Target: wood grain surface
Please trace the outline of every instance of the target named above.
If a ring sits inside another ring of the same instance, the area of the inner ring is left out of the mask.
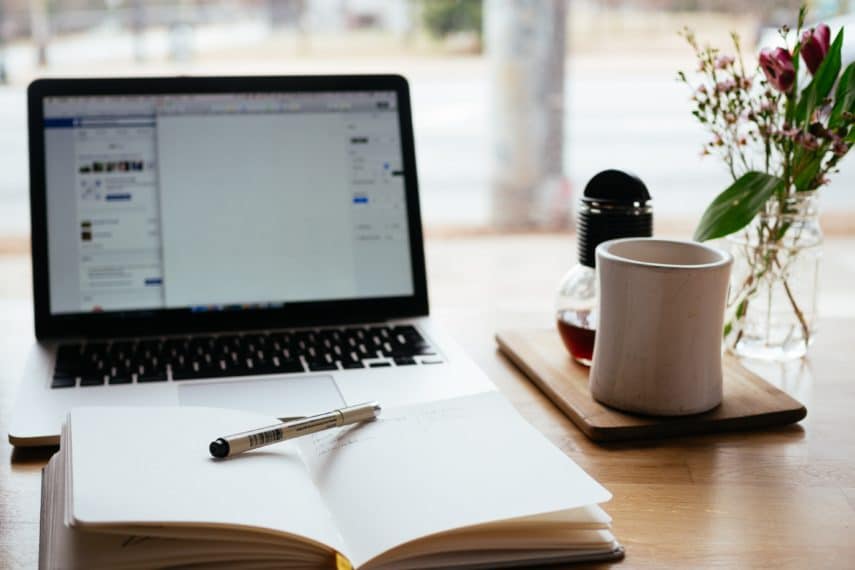
[[[806,416],[806,409],[802,404],[742,365],[739,360],[728,354],[723,357],[723,399],[721,404],[709,412],[680,417],[658,417],[624,413],[599,403],[592,398],[588,382],[588,368],[571,360],[555,329],[511,329],[498,332],[495,337],[500,350],[570,418],[582,432],[595,441],[624,441],[696,434],[755,429],[798,422]]]
[[[852,241],[827,242],[820,308],[827,307],[810,358],[785,365],[751,366],[752,370],[806,405],[809,415],[797,424],[747,432],[712,434],[645,441],[598,444],[590,440],[497,349],[494,336],[498,330],[523,327],[546,328],[552,325],[554,296],[560,276],[574,260],[574,243],[569,236],[487,236],[462,239],[436,239],[426,244],[432,313],[450,331],[527,420],[615,495],[604,507],[614,518],[614,531],[626,549],[626,558],[617,568],[851,568],[855,559],[855,304],[850,284],[855,283],[855,249]],[[0,568],[36,568],[38,549],[39,471],[54,450],[39,449],[14,452],[3,436],[0,442],[0,553]],[[20,354],[32,340],[31,304],[27,298],[0,301],[0,431],[7,432],[14,394],[21,373]]]

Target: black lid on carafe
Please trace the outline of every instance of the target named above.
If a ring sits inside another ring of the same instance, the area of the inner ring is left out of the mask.
[[[601,243],[609,240],[627,237],[652,237],[652,208],[650,195],[645,185],[639,178],[621,171],[609,169],[598,173],[586,185],[578,213],[578,256],[581,264],[591,267],[596,266],[595,249]]]

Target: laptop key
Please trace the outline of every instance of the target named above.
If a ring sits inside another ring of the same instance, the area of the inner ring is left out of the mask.
[[[74,387],[76,384],[76,378],[72,376],[57,376],[55,375],[52,380],[51,388],[61,388]]]
[[[272,362],[273,364],[273,371],[276,373],[298,373],[305,372],[305,369],[302,363],[298,360],[283,360],[275,357]]]
[[[128,384],[132,382],[132,379],[130,374],[111,376],[108,382],[111,385],[124,384]]]
[[[226,376],[240,376],[263,375],[268,374],[268,372],[254,368],[244,367],[236,371],[231,371],[227,372]]]
[[[361,361],[344,360],[340,361],[340,362],[343,369],[359,369],[364,368],[364,364]]]
[[[82,361],[87,364],[93,364],[103,360],[105,358],[107,351],[107,344],[102,342],[93,342],[85,345],[83,349],[83,354]]]
[[[219,365],[213,364],[206,366],[172,368],[171,372],[173,380],[179,381],[184,380],[206,379],[217,378],[225,376],[236,376],[241,375],[235,371],[224,371]]]
[[[173,368],[171,373],[172,375],[172,379],[176,381],[197,379],[201,377],[196,372],[188,367],[181,368]]]
[[[421,336],[413,325],[399,325],[392,328],[393,334],[400,334],[408,337],[412,337],[421,338]]]
[[[272,374],[277,373],[276,367],[274,365],[271,361],[263,360],[265,361],[255,361],[253,368],[256,374]]]
[[[229,371],[229,365],[230,361],[227,359],[227,355],[215,355],[215,359],[211,362],[210,367],[218,371],[220,375],[224,376],[228,375]]]
[[[371,368],[386,367],[390,367],[392,363],[384,361],[382,362],[371,362],[367,365]]]
[[[146,373],[137,375],[137,383],[143,383],[165,381],[167,380],[166,372],[161,371],[147,371]]]
[[[94,386],[103,385],[108,377],[109,376],[103,375],[85,375],[81,377],[80,386]]]
[[[310,371],[327,371],[338,370],[338,366],[333,362],[332,363],[324,361],[317,361],[315,362],[307,362]]]
[[[411,357],[398,357],[394,358],[394,360],[397,366],[416,365],[415,359]]]
[[[226,335],[219,337],[215,340],[215,344],[222,346],[227,346],[231,349],[240,348],[242,344],[241,336],[236,335]]]
[[[70,372],[79,370],[81,366],[83,356],[82,349],[82,345],[78,344],[72,344],[70,345],[62,345],[58,347],[56,359],[55,370],[58,372]]]

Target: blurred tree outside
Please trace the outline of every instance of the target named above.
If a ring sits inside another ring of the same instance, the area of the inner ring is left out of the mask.
[[[6,36],[5,13],[4,3],[0,2],[0,85],[7,83],[7,76],[5,58],[5,44]]]
[[[480,41],[482,34],[483,0],[423,0],[421,8],[422,19],[425,29],[432,37],[442,39],[456,33],[475,33]]]
[[[535,2],[488,0],[486,6],[487,53],[490,64],[490,143],[491,157],[489,186],[491,195],[490,225],[504,229],[523,229],[540,228],[563,229],[573,224],[570,213],[572,197],[564,168],[565,72],[567,6],[566,0],[540,0]]]

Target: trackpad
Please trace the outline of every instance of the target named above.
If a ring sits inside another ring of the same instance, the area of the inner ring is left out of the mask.
[[[178,388],[179,404],[183,406],[201,406],[248,410],[254,411],[275,417],[296,417],[321,413],[344,406],[344,401],[332,377],[327,375],[289,378],[246,379],[194,384],[190,383],[181,383]]]

